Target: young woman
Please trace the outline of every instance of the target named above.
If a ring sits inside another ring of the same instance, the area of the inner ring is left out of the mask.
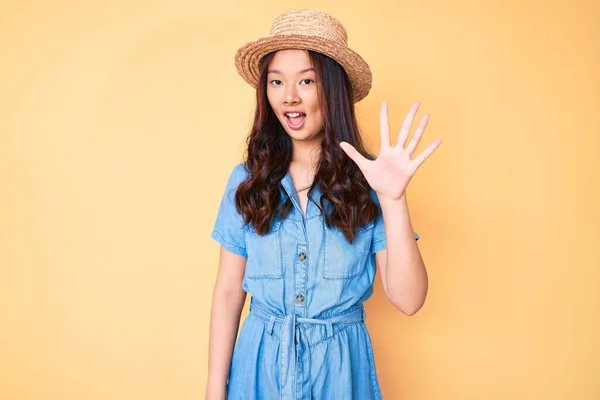
[[[320,12],[304,10],[283,14],[275,20],[270,35],[239,48],[235,63],[241,76],[256,89],[257,101],[254,123],[249,135],[246,161],[233,169],[225,189],[212,235],[221,245],[219,269],[212,302],[207,399],[381,399],[369,334],[365,328],[363,303],[372,295],[376,266],[388,298],[400,311],[412,316],[425,302],[428,284],[427,273],[413,233],[405,195],[406,187],[418,168],[442,141],[437,140],[415,158],[413,154],[428,121],[423,117],[410,143],[404,147],[419,103],[412,106],[404,122],[396,146],[391,147],[386,106],[381,109],[381,149],[376,159],[365,150],[356,122],[354,104],[366,96],[371,88],[371,72],[364,60],[347,46],[346,31],[338,21]],[[238,335],[239,318],[248,292],[252,295],[249,312]]]

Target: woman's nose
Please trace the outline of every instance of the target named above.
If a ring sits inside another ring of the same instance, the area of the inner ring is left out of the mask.
[[[284,98],[284,103],[287,105],[291,105],[298,104],[300,101],[296,88],[292,85],[293,86],[288,86],[285,91]]]

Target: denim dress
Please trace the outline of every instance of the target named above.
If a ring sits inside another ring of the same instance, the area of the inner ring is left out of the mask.
[[[269,234],[259,236],[243,219],[236,209],[234,199],[237,186],[248,177],[244,164],[239,164],[233,170],[228,180],[211,237],[227,250],[247,258],[242,288],[251,295],[249,313],[241,326],[233,353],[228,384],[228,400],[271,399],[289,400],[356,399],[365,400],[382,398],[377,378],[371,341],[364,322],[365,316],[363,304],[372,294],[376,268],[375,253],[385,248],[385,232],[382,216],[358,229],[355,241],[350,245],[339,228],[327,227],[319,208],[309,199],[304,217],[289,172],[282,180],[282,203],[288,196],[292,199],[293,209],[285,219],[273,221]],[[321,195],[318,187],[314,187],[308,195],[318,203]],[[378,204],[376,193],[372,191],[372,198]]]

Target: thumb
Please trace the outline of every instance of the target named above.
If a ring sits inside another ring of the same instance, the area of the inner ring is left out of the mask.
[[[351,159],[356,163],[361,170],[365,168],[369,160],[363,156],[350,144],[346,142],[340,142],[340,146],[348,156]]]

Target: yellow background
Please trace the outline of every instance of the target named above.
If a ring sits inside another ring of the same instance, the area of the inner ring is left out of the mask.
[[[385,399],[578,399],[600,399],[600,299],[597,288],[600,281],[600,138],[600,4],[596,1],[378,1],[350,4],[346,1],[119,1],[5,1],[0,2],[0,400],[42,399],[199,399],[204,397],[210,300],[218,262],[218,245],[209,238],[225,180],[242,155],[254,105],[254,92],[238,77],[233,64],[234,51],[243,43],[268,32],[273,17],[292,8],[313,7],[334,15],[348,28],[350,44],[370,63],[374,74],[373,91],[357,108],[370,148],[378,150],[378,112],[381,99],[389,100],[392,127],[397,130],[410,104],[417,99],[432,117],[424,141],[442,137],[445,141],[408,187],[411,216],[430,275],[430,293],[424,308],[414,317],[404,317],[386,301],[379,282],[366,310]]]

